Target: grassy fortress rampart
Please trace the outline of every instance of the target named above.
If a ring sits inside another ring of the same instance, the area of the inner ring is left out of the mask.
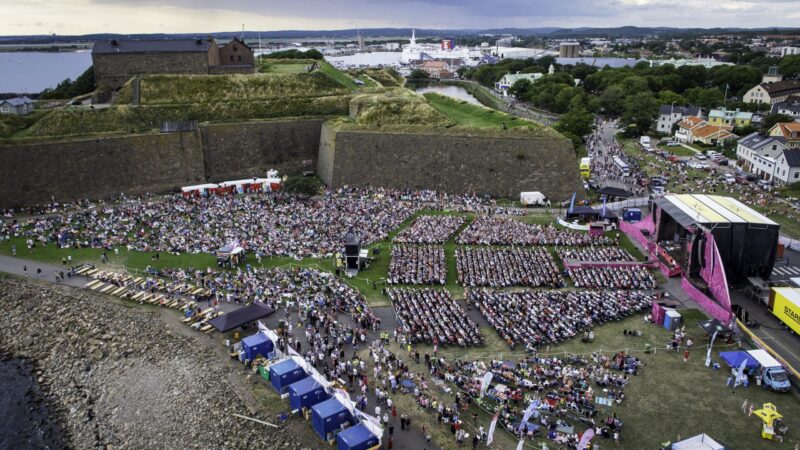
[[[289,174],[315,170],[326,183],[335,187],[343,184],[435,189],[453,192],[473,191],[514,198],[521,190],[538,190],[559,201],[580,188],[574,152],[569,141],[555,131],[503,113],[434,94],[420,96],[402,87],[403,79],[389,69],[368,69],[346,74],[323,62],[276,60],[263,63],[259,74],[201,75],[152,75],[133,78],[123,86],[109,106],[65,106],[39,111],[28,119],[0,119],[0,157],[9,162],[0,168],[0,207],[110,195],[114,193],[169,189],[187,183],[256,176],[273,167]],[[164,122],[196,121],[198,126],[188,131],[160,133]],[[357,87],[354,78],[364,82]]]

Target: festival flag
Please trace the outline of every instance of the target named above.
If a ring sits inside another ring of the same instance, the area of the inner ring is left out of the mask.
[[[604,193],[603,198],[603,203],[601,217],[602,218],[606,217],[606,209],[607,197]]]
[[[584,432],[578,445],[576,450],[585,450],[588,446],[591,440],[595,436],[594,429],[590,427]]]
[[[744,359],[736,373],[736,380],[734,380],[734,388],[741,384],[742,384],[744,377],[744,372],[746,367],[747,361],[747,359]]]
[[[715,331],[711,338],[710,343],[708,347],[706,360],[705,365],[706,367],[710,367],[711,363],[711,353],[713,344],[717,336],[718,331]]]
[[[524,423],[526,423],[540,403],[539,399],[533,399],[525,411],[522,419],[519,426],[519,429],[522,429]]]
[[[576,192],[574,192],[571,198],[571,199],[568,212],[573,212],[576,195]]]
[[[493,373],[491,371],[487,371],[484,375],[481,381],[480,393],[479,398],[482,398],[485,394],[486,391],[493,377]]]
[[[493,436],[496,426],[498,419],[498,417],[499,413],[496,413],[491,421],[488,433],[486,445],[487,447],[490,446],[493,441]]]
[[[517,446],[516,450],[523,450],[524,443],[524,439],[520,439],[520,440]]]

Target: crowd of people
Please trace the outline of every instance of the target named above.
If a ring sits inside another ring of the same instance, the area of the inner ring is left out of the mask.
[[[631,255],[628,251],[620,247],[612,246],[599,247],[593,246],[592,247],[569,249],[560,248],[555,251],[562,262],[570,260],[585,262],[621,262],[636,261],[636,258]]]
[[[568,275],[572,280],[576,288],[601,289],[652,290],[659,286],[656,280],[644,267],[577,267],[568,269],[567,270]]]
[[[291,268],[252,268],[248,270],[233,271],[170,269],[162,269],[158,274],[173,280],[192,284],[212,292],[207,302],[248,304],[257,301],[275,309],[283,305],[288,306],[328,308],[337,311],[350,314],[354,321],[363,329],[375,329],[380,323],[380,319],[374,314],[361,293],[330,273],[313,269]]]
[[[483,248],[458,248],[455,253],[458,276],[458,283],[463,286],[505,287],[514,286],[547,287],[556,288],[564,286],[564,281],[552,256],[545,248],[520,248],[514,247],[505,249]]]
[[[467,300],[477,305],[481,313],[490,324],[513,349],[517,345],[524,345],[527,351],[534,351],[542,344],[557,343],[575,336],[582,331],[609,321],[619,320],[631,314],[647,310],[651,307],[655,295],[638,291],[613,291],[609,290],[597,291],[551,291],[532,290],[515,292],[481,289],[471,289],[466,292]]]
[[[447,271],[444,248],[440,245],[392,245],[390,265],[387,284],[401,284],[442,285],[446,284]]]
[[[564,229],[559,229],[551,225],[546,226],[531,224],[508,218],[493,216],[482,216],[475,219],[457,238],[458,244],[477,245],[538,245],[571,246],[606,245],[613,243],[608,237],[593,237],[585,233],[580,233]]]
[[[412,225],[401,231],[394,239],[394,243],[435,244],[443,244],[462,226],[465,220],[462,216],[440,215],[435,216],[425,215],[417,218]]]
[[[598,435],[610,437],[621,425],[621,420],[604,430],[610,424],[605,421],[598,423],[594,419],[598,412],[595,402],[596,397],[601,396],[619,404],[624,398],[623,388],[628,382],[628,373],[619,373],[615,365],[618,355],[611,357],[593,353],[590,358],[568,356],[563,358],[531,356],[514,361],[492,360],[458,360],[447,366],[445,378],[474,399],[480,399],[481,381],[487,372],[492,373],[492,380],[487,390],[487,398],[493,402],[477,400],[483,407],[493,409],[497,412],[500,423],[507,429],[521,436],[546,436],[571,448],[577,444],[578,439],[576,434],[563,431],[570,428],[567,418],[577,419],[583,423],[600,428]],[[530,403],[535,404],[533,413],[526,423],[522,422],[523,412]]]
[[[54,242],[61,247],[126,248],[141,252],[210,253],[233,241],[238,241],[245,250],[261,256],[276,255],[298,257],[329,255],[340,251],[347,233],[355,233],[365,244],[381,240],[423,206],[421,202],[398,200],[384,191],[340,189],[312,198],[278,193],[258,195],[230,195],[188,199],[178,196],[141,200],[130,200],[103,207],[87,208],[65,214],[36,218],[29,227],[7,230],[16,235],[21,234],[43,243]]]
[[[424,343],[439,345],[477,346],[483,344],[483,338],[477,326],[467,315],[463,309],[452,297],[448,290],[440,289],[429,289],[389,288],[387,293],[392,302],[403,333],[411,344]]]

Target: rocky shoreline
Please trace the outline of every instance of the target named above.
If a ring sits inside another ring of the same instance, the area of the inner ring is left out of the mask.
[[[46,398],[52,403],[55,416],[60,418],[65,446],[79,449],[100,448],[170,448],[261,449],[284,448],[297,442],[287,429],[276,429],[236,418],[233,413],[249,415],[271,422],[273,418],[260,417],[248,408],[235,383],[241,375],[220,361],[219,354],[206,346],[198,345],[191,337],[170,332],[158,310],[142,308],[91,292],[8,277],[0,277],[0,350],[19,358],[35,362],[37,380]]]

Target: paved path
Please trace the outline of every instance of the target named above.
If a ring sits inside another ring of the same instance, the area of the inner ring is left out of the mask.
[[[4,272],[12,274],[47,280],[51,282],[56,282],[55,275],[56,271],[65,273],[69,270],[69,266],[61,266],[43,263],[36,261],[23,259],[4,255],[0,255],[0,272]],[[82,288],[89,279],[85,277],[75,276],[70,278],[66,278],[59,283]],[[41,269],[41,274],[37,276],[37,269]]]

